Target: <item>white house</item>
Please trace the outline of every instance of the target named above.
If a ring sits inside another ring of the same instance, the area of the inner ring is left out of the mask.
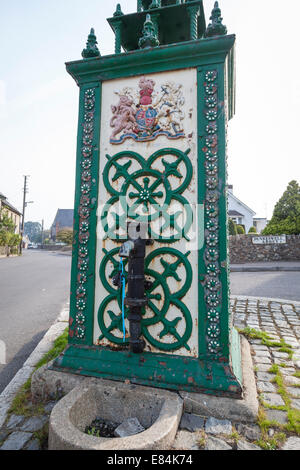
[[[228,215],[235,223],[240,225],[244,225],[246,234],[250,228],[250,227],[254,226],[254,217],[256,213],[250,208],[236,197],[233,193],[233,186],[228,184]]]
[[[253,217],[253,225],[256,229],[257,233],[261,233],[262,231],[266,226],[268,222],[267,218],[259,218],[255,217],[254,219]]]

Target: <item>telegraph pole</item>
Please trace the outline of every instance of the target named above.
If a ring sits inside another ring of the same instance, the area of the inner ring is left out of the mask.
[[[43,247],[44,239],[44,218],[42,221],[42,225],[41,240],[41,244]]]
[[[20,252],[21,255],[22,253],[22,248],[24,229],[25,209],[26,207],[26,195],[28,192],[27,179],[28,179],[30,175],[24,175],[24,179],[23,196],[23,209],[22,216],[21,233]]]

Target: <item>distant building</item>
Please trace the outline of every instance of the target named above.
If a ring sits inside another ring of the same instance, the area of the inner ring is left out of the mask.
[[[253,225],[256,229],[257,233],[261,233],[266,226],[268,222],[267,218],[255,218],[257,217],[253,218]]]
[[[28,249],[28,245],[30,244],[30,240],[28,236],[29,235],[23,235],[22,242],[22,246],[24,249]]]
[[[56,215],[56,216],[50,229],[50,236],[51,240],[56,241],[56,239],[58,232],[64,229],[73,229],[73,217],[74,213],[73,209],[58,209]]]
[[[4,209],[15,225],[15,234],[20,234],[20,221],[22,214],[12,205],[8,201],[6,196],[4,196],[0,191],[0,212]]]
[[[228,184],[228,215],[236,224],[245,226],[245,230],[246,234],[252,226],[256,227],[257,233],[260,233],[267,224],[267,219],[259,218],[255,218],[256,213],[244,203],[237,198],[233,193],[233,186]]]

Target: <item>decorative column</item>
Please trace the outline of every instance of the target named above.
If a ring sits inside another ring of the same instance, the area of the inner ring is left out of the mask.
[[[198,20],[199,6],[190,6],[189,8],[188,6],[188,11],[190,18],[190,39],[193,40],[197,40],[198,38]]]
[[[120,21],[116,21],[114,22],[115,40],[115,54],[120,54],[121,52],[122,32],[122,22]],[[122,13],[120,4],[117,4],[116,10],[113,16],[117,18],[125,15]]]

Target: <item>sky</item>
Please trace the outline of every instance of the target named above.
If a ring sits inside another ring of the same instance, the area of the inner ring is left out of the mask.
[[[114,53],[114,35],[105,19],[112,16],[118,2],[114,0],[22,0],[0,0],[0,190],[16,208],[22,211],[24,175],[29,175],[27,201],[33,201],[26,209],[25,221],[44,221],[45,228],[50,228],[58,208],[73,208],[74,200],[76,142],[79,89],[65,69],[65,62],[81,59],[81,51],[85,46],[89,30],[94,26],[102,56]],[[274,206],[291,180],[295,179],[300,183],[300,151],[296,141],[299,135],[300,83],[299,34],[300,0],[288,0],[284,2],[277,0],[220,0],[219,4],[222,10],[223,22],[227,26],[229,34],[236,34],[236,69],[237,91],[236,115],[228,124],[228,183],[233,185],[233,193],[255,211],[258,217],[271,217]],[[136,12],[136,0],[119,0],[124,13]],[[215,0],[203,0],[207,23]]]

